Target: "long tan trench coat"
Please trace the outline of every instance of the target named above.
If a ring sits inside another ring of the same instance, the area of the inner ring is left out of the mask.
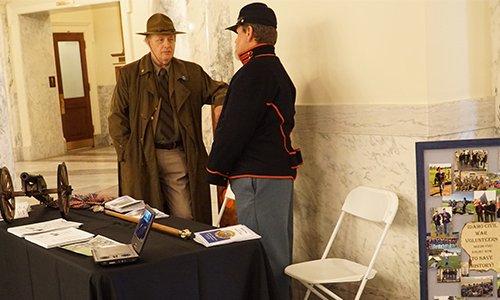
[[[143,200],[150,205],[163,211],[165,202],[160,185],[154,143],[154,136],[160,105],[156,77],[151,59],[151,54],[147,54],[139,60],[122,67],[112,99],[109,121],[109,131],[116,150],[119,164],[119,175],[120,195],[128,195],[134,198]],[[207,155],[202,138],[201,119],[201,109],[204,104],[222,105],[227,91],[227,84],[213,80],[204,71],[200,66],[194,63],[172,58],[169,79],[170,93],[170,98],[179,120],[184,147],[186,153],[193,214],[195,221],[211,224],[211,209],[209,188],[206,178],[206,163]]]

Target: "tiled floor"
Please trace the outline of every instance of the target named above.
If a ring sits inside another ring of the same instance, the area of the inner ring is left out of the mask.
[[[107,147],[103,148],[87,148],[69,151],[65,155],[34,161],[21,161],[15,163],[16,174],[11,174],[16,191],[21,191],[21,181],[19,176],[23,171],[33,175],[42,175],[46,181],[48,189],[57,188],[57,169],[59,163],[65,162],[67,168],[69,183],[73,189],[73,194],[80,194],[95,193],[112,196],[118,196],[117,162],[114,147]],[[25,197],[16,197],[16,201],[22,201],[26,199],[31,203],[40,203],[36,199]],[[52,197],[57,198],[57,194],[52,195]]]

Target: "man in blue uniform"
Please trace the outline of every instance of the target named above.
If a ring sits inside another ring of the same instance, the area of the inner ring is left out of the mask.
[[[284,273],[284,268],[292,263],[293,223],[293,183],[296,177],[296,169],[302,161],[300,151],[292,148],[290,134],[294,126],[295,102],[295,87],[275,53],[275,45],[277,38],[277,21],[273,10],[262,3],[252,3],[242,8],[236,25],[226,28],[238,33],[235,43],[236,51],[243,65],[232,78],[215,133],[213,146],[207,163],[208,181],[219,186],[227,186],[229,181],[235,196],[235,201],[239,223],[244,224],[262,236],[262,242],[270,261],[282,299],[290,299],[290,279]]]

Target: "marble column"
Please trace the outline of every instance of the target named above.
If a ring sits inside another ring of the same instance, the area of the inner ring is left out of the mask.
[[[5,91],[5,84],[4,77],[0,75],[0,142],[0,167],[7,167],[12,175],[15,175],[14,160],[13,148],[12,144],[11,133],[11,129],[9,120],[9,112],[7,99]],[[3,74],[3,57],[0,57],[0,74]]]
[[[186,32],[186,35],[178,36],[176,47],[176,57],[195,62],[203,67],[204,69],[213,79],[228,82],[233,75],[232,42],[230,32],[223,29],[230,24],[229,13],[229,8],[225,0],[158,0],[153,2],[153,12],[162,12],[168,15],[173,20],[177,30]],[[213,141],[211,110],[210,106],[203,107],[203,136],[206,147],[209,149]]]
[[[25,155],[24,159],[31,160],[58,155],[65,153],[66,149],[65,141],[63,137],[61,116],[60,112],[58,92],[57,88],[49,88],[48,76],[56,76],[56,69],[54,55],[53,41],[50,23],[50,12],[42,12],[19,16],[20,31],[23,37],[21,43],[23,54],[23,66],[25,79],[26,99],[29,117],[21,116],[21,121],[29,122],[30,135],[31,145],[23,145]]]
[[[10,53],[9,48],[8,29],[6,15],[3,9],[0,15],[0,30],[2,33],[2,39],[0,39],[0,120],[0,167],[6,167],[10,170],[11,176],[15,175],[13,144],[12,137],[14,131],[10,123],[16,119],[10,116],[11,110],[15,110],[15,107],[11,107],[8,96],[9,92],[8,89],[12,88],[11,71],[9,65]]]

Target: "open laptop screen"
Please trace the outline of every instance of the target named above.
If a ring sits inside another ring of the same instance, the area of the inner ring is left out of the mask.
[[[131,243],[137,253],[140,254],[144,245],[147,235],[153,223],[154,217],[154,212],[147,204],[137,226],[133,237]]]

